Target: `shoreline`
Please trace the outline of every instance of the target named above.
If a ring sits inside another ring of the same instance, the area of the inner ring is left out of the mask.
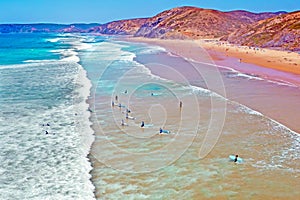
[[[94,122],[92,127],[95,131],[95,141],[89,156],[93,167],[91,172],[96,198],[116,198],[123,196],[130,198],[181,198],[186,197],[207,199],[210,194],[215,199],[222,199],[227,197],[238,198],[249,197],[250,192],[255,191],[255,197],[260,198],[271,199],[283,193],[287,198],[297,196],[298,192],[294,191],[292,186],[298,182],[294,172],[289,170],[298,169],[296,162],[282,154],[287,144],[289,148],[296,148],[293,137],[286,137],[286,134],[290,134],[289,126],[283,127],[280,121],[273,122],[276,117],[269,118],[255,113],[256,109],[251,107],[243,108],[244,101],[233,104],[229,102],[222,136],[216,146],[206,159],[197,159],[199,148],[210,125],[212,111],[220,117],[222,105],[217,105],[211,110],[211,97],[202,92],[201,86],[198,101],[194,103],[187,88],[159,81],[156,83],[171,91],[177,91],[186,98],[180,98],[183,102],[183,110],[179,112],[178,99],[171,100],[169,96],[154,97],[150,96],[150,90],[143,89],[139,92],[145,91],[142,96],[126,95],[123,91],[128,89],[129,94],[140,84],[153,83],[148,74],[142,71],[142,76],[131,77],[126,87],[117,89],[119,101],[129,106],[132,112],[130,116],[136,117],[137,121],[125,121],[129,126],[120,126],[120,122],[124,117],[124,109],[116,107],[111,107],[112,96],[100,93],[93,99],[89,99],[90,105],[97,105],[91,118]],[[211,66],[206,64],[199,64],[188,59],[200,59],[199,63],[205,62],[214,64],[207,53],[195,45],[188,49],[180,44],[172,42],[168,44],[178,48],[177,52],[156,51],[150,43],[147,53],[137,53],[133,61],[142,65],[151,71],[151,75],[158,76],[162,79],[191,81],[191,84],[197,86],[199,74],[195,75],[193,69],[202,70],[200,75],[210,75]],[[279,91],[281,97],[300,89],[267,83],[266,81],[250,80],[236,76],[230,77],[227,69],[220,69],[220,74],[224,80],[224,85],[228,91],[228,99],[241,100],[241,96],[261,98],[260,93],[256,93],[256,89],[263,92],[271,88],[270,94],[274,96],[274,91]],[[178,150],[190,141],[196,127],[198,135],[188,149],[174,162],[160,168],[159,163],[179,154]],[[248,162],[244,165],[239,165],[239,172],[236,171],[236,166],[227,161],[227,156],[236,152]],[[164,129],[169,130],[174,134],[164,136],[156,134],[162,123]],[[155,125],[151,128],[140,129],[140,120]],[[275,166],[272,159],[275,155],[286,162],[278,169],[277,165],[282,160],[275,160]],[[209,190],[225,182],[229,184],[221,190]],[[195,125],[195,116],[200,117],[196,107],[201,114],[200,126]],[[184,184],[180,187],[182,197],[176,191],[180,188],[172,182],[180,182]],[[169,151],[160,153],[156,151],[166,146],[171,148],[164,149]],[[178,145],[170,145],[170,139],[177,139]],[[270,110],[265,101],[255,103],[263,106]],[[119,74],[107,74],[111,78],[119,79]],[[242,181],[242,185],[238,184],[246,171],[249,178],[245,177]],[[128,155],[119,153],[119,148],[127,151]],[[109,144],[117,144],[118,149],[111,148]],[[273,97],[267,93],[265,97],[270,101]],[[296,94],[297,102],[291,105],[297,105],[300,94]],[[138,173],[147,167],[146,171],[152,173]],[[277,101],[283,103],[287,99],[281,98]],[[215,76],[208,77],[215,83]],[[158,166],[160,170],[148,170]],[[282,183],[287,186],[280,191]],[[139,157],[140,153],[145,153],[148,155]],[[102,57],[96,51],[94,56]],[[283,107],[273,107],[281,111]],[[97,152],[101,153],[101,157],[97,158]],[[135,46],[134,42],[129,41],[130,45]],[[119,63],[120,69],[125,63]],[[191,177],[196,177],[195,181],[191,181]],[[158,103],[162,106],[152,107]],[[97,111],[104,115],[96,115]],[[262,184],[257,186],[257,180]],[[191,54],[194,47],[195,54]],[[95,123],[97,119],[101,124]],[[227,174],[223,175],[226,168]],[[95,62],[95,68],[99,62]],[[297,112],[293,117],[297,118]],[[293,118],[284,116],[290,120]],[[298,149],[292,150],[292,154]],[[259,162],[264,160],[266,164]],[[208,188],[204,191],[200,188]],[[167,194],[165,190],[171,191]],[[184,123],[179,123],[180,119]]]
[[[207,50],[212,57],[219,60],[224,60],[220,57],[220,53],[227,57],[233,57],[239,59],[243,63],[248,63],[256,65],[263,67],[291,73],[300,75],[300,56],[298,53],[285,51],[262,48],[258,48],[245,46],[241,46],[230,44],[226,42],[212,41],[209,42],[201,40],[195,42]]]
[[[189,46],[193,45],[203,49],[207,51],[212,60],[216,62],[221,61],[225,59],[224,57],[229,57],[239,59],[241,63],[247,63],[255,65],[262,67],[295,74],[300,76],[300,54],[293,52],[274,50],[262,48],[252,48],[250,47],[233,45],[225,42],[221,42],[212,40],[165,40],[153,38],[131,37],[123,38],[123,40],[128,41],[142,43],[152,44],[164,47],[165,48],[172,52],[178,51],[178,47],[174,47],[180,45]],[[183,56],[194,60],[199,61],[191,52],[186,52],[182,51],[178,52]]]
[[[257,81],[244,84],[243,89],[238,90],[229,86],[234,83],[225,84],[226,96],[229,100],[232,100],[255,110],[287,127],[295,132],[300,133],[300,130],[296,119],[300,117],[300,102],[296,99],[299,99],[300,76],[297,74],[289,73],[269,68],[253,65],[243,63],[239,63],[237,59],[234,60],[230,57],[224,60],[218,60],[215,58],[211,58],[210,54],[197,43],[193,41],[171,40],[166,40],[142,38],[124,38],[123,41],[149,44],[150,45],[156,45],[165,48],[170,56],[177,56],[187,60],[199,62],[198,64],[210,65],[220,67],[220,69],[224,68],[228,70],[235,69],[242,73],[242,78],[245,74],[247,79],[253,79]],[[168,79],[168,75],[161,70],[152,71],[155,75],[161,76]],[[185,70],[177,66],[177,70],[182,70],[181,73],[186,73]],[[250,96],[255,96],[255,98],[249,98],[249,92],[246,91],[253,91]],[[258,69],[253,73],[252,67]],[[192,78],[192,73],[188,77]],[[154,56],[152,59],[156,59]]]

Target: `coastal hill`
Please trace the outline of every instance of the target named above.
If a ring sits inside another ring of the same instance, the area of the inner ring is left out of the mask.
[[[167,39],[187,39],[210,38],[218,38],[229,34],[236,30],[260,20],[276,16],[282,13],[253,13],[245,11],[239,11],[223,12],[215,10],[192,7],[185,6],[185,7],[174,8],[160,13],[154,17],[139,19],[125,20],[121,20],[107,23],[91,29],[87,32],[95,32],[105,34],[113,34],[132,35],[140,37],[158,38]]]
[[[101,25],[96,23],[86,24],[72,24],[68,25],[64,24],[57,24],[43,23],[40,23],[36,24],[0,24],[0,33],[41,33],[39,32],[46,33],[83,33],[92,28],[93,27]]]
[[[296,51],[300,51],[300,11],[281,15],[270,18],[256,22],[236,31],[223,39],[233,43],[241,45],[261,47],[274,48]]]
[[[141,19],[137,19],[121,20],[112,22],[97,26],[92,28],[87,31],[89,32],[93,32],[105,34],[110,34],[129,35],[134,35],[147,20],[147,18],[139,18]]]
[[[152,38],[175,39],[184,39],[189,38],[193,39],[204,38],[217,38],[222,36],[227,35],[234,31],[259,20],[264,19],[275,16],[275,13],[265,13],[257,14],[245,11],[241,11],[223,12],[215,10],[208,9],[204,9],[192,7],[180,7],[165,11],[153,17],[148,19],[146,23],[142,25],[140,29],[136,32],[135,36],[149,37]]]
[[[0,25],[0,33],[21,32],[43,32],[70,33],[74,32],[79,33],[112,34],[123,35],[130,35],[138,37],[169,39],[220,39],[234,44],[259,47],[275,48],[294,51],[299,51],[300,30],[299,20],[300,22],[300,11],[291,13],[281,12],[276,12],[254,13],[240,10],[236,11],[223,12],[216,10],[185,6],[164,11],[152,17],[114,21],[103,24],[72,24],[68,25],[56,24],[4,24]]]

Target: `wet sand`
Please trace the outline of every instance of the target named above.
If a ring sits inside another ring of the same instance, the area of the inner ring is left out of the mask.
[[[263,48],[258,48],[243,46],[239,46],[230,44],[225,42],[204,40],[194,41],[199,45],[209,51],[210,55],[215,56],[216,59],[220,59],[219,54],[220,52],[227,56],[237,58],[241,62],[254,64],[256,65],[279,70],[296,74],[300,74],[300,56],[298,53],[294,52],[283,51],[267,49]]]
[[[185,57],[194,59],[199,60],[195,53],[191,47],[195,45],[199,47],[203,48],[207,51],[209,55],[214,61],[223,60],[222,54],[231,57],[237,58],[240,62],[249,63],[260,66],[264,67],[292,73],[295,74],[300,74],[300,54],[295,52],[291,52],[275,50],[261,48],[257,48],[242,46],[238,46],[230,44],[223,42],[212,40],[166,40],[143,38],[126,38],[131,41],[143,42],[162,46],[175,53],[176,52],[180,55]]]
[[[298,75],[298,67],[296,68],[288,61],[284,64],[285,68],[289,67],[288,71],[292,71],[295,73],[289,73],[276,70],[269,68],[277,65],[278,64],[276,55],[289,56],[289,60],[293,60],[290,62],[298,62],[300,56],[294,53],[282,52],[277,52],[274,58],[266,57],[267,60],[272,59],[273,64],[266,62],[260,63],[259,60],[253,59],[256,57],[250,58],[252,63],[268,64],[268,68],[246,63],[240,63],[239,60],[234,58],[225,56],[222,52],[211,52],[199,45],[199,41],[180,41],[152,39],[138,38],[131,38],[127,40],[162,46],[173,54],[176,55],[198,61],[202,64],[206,63],[210,65],[219,65],[236,69],[244,73],[248,73],[255,76],[261,77],[283,83],[282,85],[275,85],[271,83],[264,83],[264,87],[259,83],[243,84],[242,88],[231,87],[232,84],[239,84],[238,81],[230,81],[227,85],[225,82],[225,87],[226,97],[232,100],[240,103],[262,113],[270,118],[275,120],[285,125],[300,134],[299,118],[300,120],[300,75]],[[186,75],[187,79],[193,79],[194,72],[190,69],[177,67],[176,69],[181,73],[186,73],[186,71],[191,71],[190,75]],[[158,70],[152,70],[153,73],[169,79],[176,80],[176,77],[167,76],[162,70],[156,69]],[[264,54],[273,55],[273,50],[264,50],[261,54],[261,59],[263,59]],[[215,86],[213,86],[216,92],[222,95],[222,91]],[[294,87],[285,86],[284,83],[291,83]],[[215,47],[215,49],[222,48],[220,47]]]

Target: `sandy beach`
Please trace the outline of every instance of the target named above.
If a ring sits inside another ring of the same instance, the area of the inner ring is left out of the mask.
[[[152,44],[159,45],[173,52],[185,57],[194,59],[199,61],[199,56],[194,54],[192,48],[197,46],[206,50],[210,57],[215,61],[222,60],[222,54],[228,57],[234,57],[240,60],[239,62],[249,63],[264,67],[292,73],[296,74],[300,74],[300,55],[295,52],[291,52],[275,50],[242,46],[233,45],[228,43],[214,40],[166,40],[143,38],[128,38],[128,40],[138,42],[142,42]]]
[[[300,132],[300,128],[298,125],[298,119],[300,119],[300,97],[299,93],[300,79],[300,56],[296,53],[264,49],[259,51],[255,50],[248,50],[233,46],[221,45],[211,42],[184,40],[167,40],[140,38],[127,38],[126,40],[135,42],[146,43],[160,46],[175,55],[211,65],[219,65],[239,70],[246,74],[250,74],[254,76],[260,76],[266,79],[282,81],[284,83],[290,83],[296,88],[290,88],[279,85],[274,88],[262,88],[259,83],[255,86],[250,84],[239,90],[235,90],[231,87],[225,85],[226,93],[226,97],[249,107],[260,112],[269,117],[285,125],[295,131]],[[165,75],[165,78],[176,79],[176,77],[170,77],[160,70],[153,69],[152,72],[159,75]],[[235,56],[241,58],[242,62],[236,58],[230,56]],[[213,86],[216,90],[215,92],[219,93],[217,86]],[[186,76],[192,77],[193,72]],[[250,97],[248,91],[253,91]],[[224,54],[228,51],[228,57]],[[251,64],[245,63],[247,61],[251,62]],[[226,51],[227,48],[231,50]]]

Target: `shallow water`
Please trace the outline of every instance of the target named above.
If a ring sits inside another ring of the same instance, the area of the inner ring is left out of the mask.
[[[136,44],[106,40],[108,41],[94,44],[86,58],[81,57],[82,65],[86,67],[89,76],[94,84],[93,94],[89,101],[93,108],[92,119],[96,137],[90,156],[93,163],[92,180],[96,188],[96,198],[101,199],[113,199],[117,198],[134,199],[202,199],[209,198],[218,199],[242,199],[261,198],[268,199],[279,198],[292,199],[300,195],[295,188],[299,183],[299,135],[288,128],[259,112],[238,103],[237,99],[232,99],[232,94],[253,95],[253,91],[247,88],[269,85],[270,88],[278,88],[288,93],[290,88],[286,89],[278,85],[237,76],[229,76],[230,70],[222,69],[219,73],[226,89],[233,87],[226,98],[218,93],[214,93],[223,89],[217,87],[215,92],[208,90],[212,86],[207,84],[209,80],[203,81],[188,70],[189,63],[179,58],[165,54],[163,49]],[[228,156],[232,154],[239,154],[245,161],[241,164],[230,163]],[[204,75],[212,73],[210,66],[198,66]],[[171,73],[166,73],[158,63],[167,65],[176,70]],[[131,110],[130,116],[137,118],[133,121],[125,118],[126,107]],[[170,134],[159,135],[159,128],[170,130]],[[141,121],[152,125],[145,128],[140,128]],[[183,108],[179,109],[179,101],[183,101]],[[121,126],[121,119],[129,126]],[[137,55],[137,62],[132,60]],[[118,107],[119,102],[125,107]],[[176,83],[167,79],[176,80]],[[189,82],[195,86],[190,87]],[[118,96],[117,102],[114,96]]]

